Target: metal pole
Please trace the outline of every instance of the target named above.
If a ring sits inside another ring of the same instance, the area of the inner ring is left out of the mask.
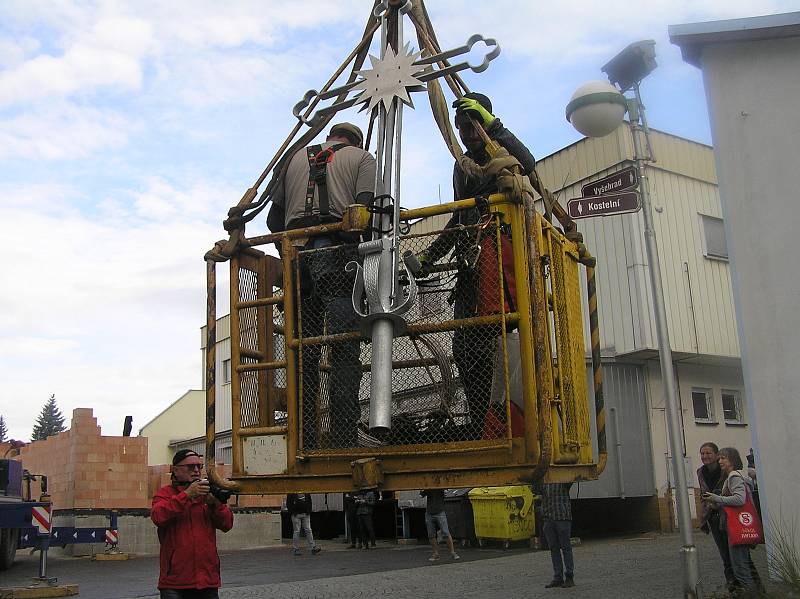
[[[391,430],[392,366],[392,349],[394,334],[394,322],[387,318],[379,318],[372,323],[370,407],[369,418],[370,432],[379,433]],[[395,201],[394,206],[395,214],[380,214],[380,232],[375,236],[384,239],[378,271],[378,293],[383,311],[390,312],[393,308],[397,274],[396,255],[394,251],[396,231],[393,227],[399,207]],[[381,123],[382,134],[379,138],[380,145],[379,158],[382,153],[383,163],[379,171],[383,187],[383,192],[391,196],[393,192],[392,179],[398,98],[394,98],[391,106]],[[389,46],[390,33],[388,29],[388,18],[383,16],[381,59],[385,57]],[[399,14],[396,20],[398,30],[402,27],[402,18]],[[381,202],[384,207],[391,200],[385,199]],[[381,106],[381,117],[385,109]]]
[[[648,129],[638,83],[633,86],[638,116],[630,120],[637,169],[639,176],[645,239],[653,297],[656,329],[668,425],[669,440],[671,448],[673,475],[675,482],[678,521],[682,543],[681,555],[684,571],[684,598],[702,598],[702,592],[700,587],[696,547],[693,543],[691,516],[686,475],[683,463],[681,428],[682,417],[675,389],[675,382],[657,244],[653,222],[653,218],[640,136],[643,134],[649,148]]]
[[[46,580],[47,574],[47,564],[48,544],[42,539],[42,547],[40,551],[39,564],[39,574],[38,578],[42,581]]]

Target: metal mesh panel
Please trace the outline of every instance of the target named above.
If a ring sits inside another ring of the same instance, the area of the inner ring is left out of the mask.
[[[504,286],[498,258],[498,226],[492,221],[479,226],[467,226],[445,232],[451,247],[423,277],[418,278],[419,296],[403,319],[412,327],[419,324],[427,330],[393,339],[392,408],[392,431],[380,439],[368,431],[370,386],[370,343],[359,338],[359,319],[352,307],[353,273],[345,271],[345,264],[358,258],[355,245],[343,245],[300,251],[296,267],[297,290],[300,296],[298,326],[301,390],[302,448],[307,451],[325,451],[358,446],[399,446],[494,439],[504,443],[507,436],[506,403],[508,397],[504,363],[507,359],[500,323],[480,324],[463,320],[502,313]],[[399,254],[422,254],[442,232],[406,235],[399,242]],[[405,270],[401,268],[397,286],[404,290],[408,284]],[[488,283],[478,284],[489,269],[493,274]]]
[[[286,368],[277,369],[247,371],[239,373],[239,394],[241,427],[252,427],[285,424]],[[245,367],[266,362],[280,362],[285,360],[285,339],[283,333],[284,318],[282,310],[273,306],[242,308],[238,310],[239,322],[239,365]],[[245,266],[240,265],[238,272],[239,302],[251,302],[266,297],[263,293],[268,281],[260,281],[258,270],[262,271],[263,257],[258,262]],[[273,338],[270,343],[264,338],[271,332]],[[278,290],[271,288],[266,292],[271,296]],[[269,406],[273,411],[272,415],[267,412]],[[272,326],[267,326],[270,318]]]
[[[555,325],[556,351],[559,367],[560,394],[562,400],[560,414],[562,421],[563,441],[574,443],[577,438],[577,433],[573,402],[568,400],[574,396],[572,388],[573,381],[569,374],[569,329],[567,319],[567,312],[566,299],[564,293],[565,286],[563,261],[564,257],[563,246],[558,238],[550,235],[551,256],[550,267],[553,295],[553,314]]]
[[[269,391],[270,395],[273,399],[270,404],[274,406],[273,416],[275,425],[286,425],[286,411],[285,407],[287,388],[287,377],[285,368],[280,368],[271,371],[271,385]],[[283,333],[285,321],[284,312],[273,307],[272,314],[273,329],[272,348],[273,355],[272,359],[277,362],[282,362],[286,360],[285,343],[285,337]],[[281,295],[279,292],[275,295]]]
[[[553,316],[555,327],[556,353],[559,367],[560,406],[559,415],[561,420],[562,442],[574,448],[587,447],[589,443],[588,416],[586,398],[584,354],[577,264],[568,252],[561,237],[552,233],[548,236],[551,250],[551,271],[553,295]]]
[[[259,378],[257,372],[243,372],[239,374],[240,390],[240,402],[241,426],[257,426],[259,422]],[[258,351],[258,319],[257,308],[247,308],[239,311],[239,346],[242,353]],[[239,302],[254,301],[258,296],[258,274],[251,270],[240,267],[238,272],[239,284]],[[240,359],[242,366],[259,362],[255,355],[250,356],[242,355]]]

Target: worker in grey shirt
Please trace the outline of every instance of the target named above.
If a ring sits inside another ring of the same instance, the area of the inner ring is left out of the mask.
[[[439,555],[437,535],[437,528],[441,531],[445,538],[452,557],[455,561],[461,558],[455,551],[452,536],[449,530],[445,509],[444,490],[438,489],[427,489],[420,492],[420,495],[426,497],[426,506],[425,521],[428,535],[432,548],[432,554],[428,561],[436,561],[440,559]]]
[[[363,134],[358,126],[348,123],[339,123],[332,126],[325,142],[307,147],[292,156],[284,176],[278,181],[271,197],[272,205],[266,221],[271,232],[300,228],[340,220],[347,206],[356,203],[368,205],[372,202],[375,188],[376,164],[375,158],[362,148]],[[311,173],[315,166],[320,167],[325,165],[324,173]],[[308,183],[316,174],[317,178],[313,187]]]
[[[290,158],[283,177],[276,184],[267,223],[272,232],[307,227],[340,220],[347,206],[356,203],[370,205],[373,201],[376,170],[375,158],[362,148],[363,134],[358,127],[349,123],[339,123],[332,126],[326,142],[299,150]],[[302,249],[314,251],[299,256],[300,288],[300,317],[298,321],[298,334],[304,339],[353,331],[357,329],[358,319],[352,305],[353,273],[345,272],[345,264],[358,259],[356,243],[359,239],[338,232],[311,238]],[[328,438],[324,440],[318,436],[317,406],[321,398],[319,365],[323,345],[319,344],[301,345],[303,448],[307,450],[357,446],[357,424],[360,418],[358,399],[361,378],[360,341],[331,342],[329,356],[329,382],[330,429]]]

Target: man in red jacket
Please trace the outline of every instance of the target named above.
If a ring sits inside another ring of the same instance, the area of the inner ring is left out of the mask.
[[[202,457],[194,451],[183,449],[175,454],[171,471],[172,483],[158,490],[153,499],[151,513],[152,520],[157,525],[160,544],[160,575],[158,583],[161,599],[218,599],[218,589],[221,585],[220,574],[220,564],[216,546],[216,529],[226,532],[233,527],[233,515],[229,507],[211,494],[209,483],[201,478],[203,463]]]

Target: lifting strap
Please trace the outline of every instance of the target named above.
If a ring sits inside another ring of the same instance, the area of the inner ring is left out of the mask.
[[[326,219],[330,214],[327,186],[327,165],[331,162],[336,151],[348,145],[344,143],[338,143],[323,149],[319,143],[306,148],[307,157],[309,165],[309,175],[305,203],[305,216],[310,217],[313,213],[313,201],[315,188],[318,188],[319,204],[319,218]]]

